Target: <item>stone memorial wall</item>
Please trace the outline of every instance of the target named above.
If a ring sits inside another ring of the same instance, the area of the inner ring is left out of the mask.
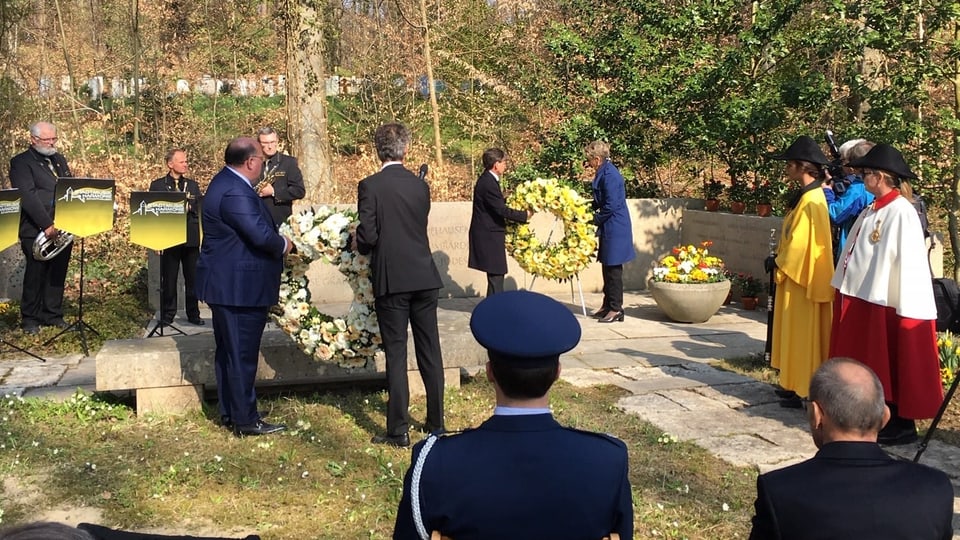
[[[770,230],[774,230],[778,240],[782,218],[703,211],[703,202],[695,199],[629,199],[637,258],[624,266],[624,288],[630,290],[645,290],[654,262],[679,244],[698,244],[706,239],[714,242],[711,252],[721,257],[733,272],[748,272],[764,280],[763,261],[769,253]],[[455,298],[484,296],[486,289],[485,273],[467,268],[468,252],[468,234],[471,212],[471,202],[441,202],[432,204],[428,232],[435,261],[443,281],[440,297]],[[313,301],[318,304],[350,302],[353,295],[340,271],[326,263],[317,260],[308,273]],[[509,255],[505,289],[528,289],[555,295],[574,304],[579,304],[578,282],[555,282],[526,274]],[[22,254],[17,244],[0,252],[3,274],[0,280],[0,298],[19,298],[23,272]],[[563,234],[562,225],[549,214],[537,214],[530,223],[540,239],[557,238]],[[602,288],[600,263],[593,263],[580,275],[579,284],[585,292],[599,292]],[[157,256],[149,256],[150,304],[156,307],[158,283]],[[935,275],[942,275],[942,243],[938,240],[930,255]]]

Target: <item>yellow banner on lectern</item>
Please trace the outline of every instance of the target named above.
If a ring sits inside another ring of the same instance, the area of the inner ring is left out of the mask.
[[[186,192],[151,192],[132,192],[130,199],[131,214],[130,219],[130,242],[155,250],[160,250],[185,243],[186,239],[187,204]]]
[[[19,234],[19,229],[21,206],[21,199],[19,189],[6,189],[0,191],[0,249],[4,249],[17,242]]]
[[[55,192],[54,221],[55,228],[64,230],[81,238],[113,229],[113,222],[115,182],[111,179],[75,178],[58,178]]]

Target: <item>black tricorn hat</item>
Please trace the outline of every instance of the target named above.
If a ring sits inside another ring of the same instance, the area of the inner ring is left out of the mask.
[[[771,156],[772,159],[779,160],[789,160],[804,161],[816,164],[825,165],[830,164],[828,160],[817,143],[811,137],[804,135],[795,140],[787,149],[780,154]]]
[[[854,168],[862,168],[879,169],[891,173],[899,178],[917,179],[916,174],[912,172],[903,157],[900,151],[887,144],[877,144],[865,155],[861,158],[849,162],[848,166]]]

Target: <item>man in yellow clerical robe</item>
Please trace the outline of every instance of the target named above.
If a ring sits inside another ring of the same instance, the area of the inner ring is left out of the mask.
[[[834,293],[830,283],[834,270],[829,212],[820,182],[821,166],[828,161],[811,137],[801,137],[782,154],[774,158],[787,160],[786,174],[803,186],[784,220],[775,262],[774,276],[777,286],[774,311],[771,366],[780,370],[780,385],[786,390],[795,392],[780,403],[787,407],[803,406],[798,396],[806,396],[813,373],[828,358]]]

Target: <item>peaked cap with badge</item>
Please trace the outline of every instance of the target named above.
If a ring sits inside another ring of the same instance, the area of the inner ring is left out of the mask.
[[[558,361],[559,355],[573,349],[579,342],[581,335],[581,327],[573,313],[561,303],[544,295],[527,291],[507,291],[486,298],[476,306],[471,316],[470,325],[472,333],[480,345],[487,349],[491,360],[510,362],[519,367],[540,367]]]

